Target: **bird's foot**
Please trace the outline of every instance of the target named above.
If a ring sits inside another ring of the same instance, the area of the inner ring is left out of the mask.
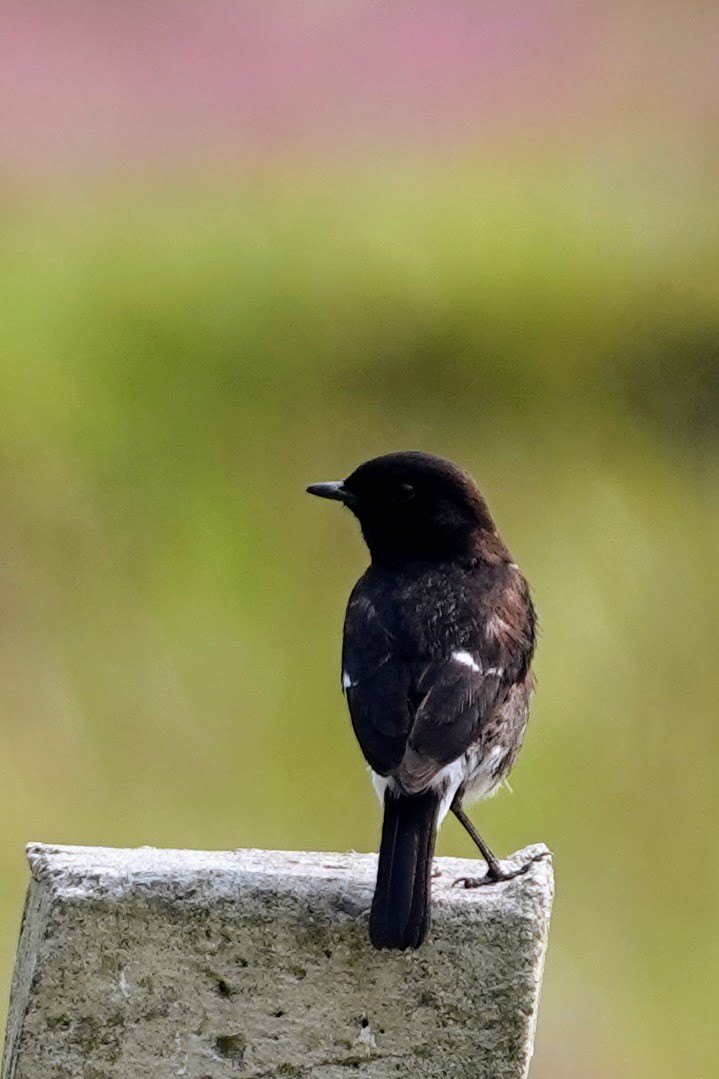
[[[521,866],[516,869],[510,870],[503,869],[499,863],[489,865],[487,871],[482,878],[468,877],[461,877],[455,880],[452,886],[462,885],[466,889],[472,889],[510,880],[526,874],[533,864],[540,861],[549,856],[550,851],[544,851],[534,856]]]

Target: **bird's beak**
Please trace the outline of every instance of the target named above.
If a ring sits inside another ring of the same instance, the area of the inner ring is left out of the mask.
[[[316,496],[332,500],[336,500],[341,502],[348,506],[353,506],[356,502],[356,498],[352,493],[345,489],[343,481],[332,481],[330,482],[317,483],[308,486],[307,492]]]

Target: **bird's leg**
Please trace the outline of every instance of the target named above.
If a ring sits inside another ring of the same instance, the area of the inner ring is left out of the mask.
[[[524,874],[528,871],[531,865],[547,856],[548,852],[544,852],[531,858],[528,862],[516,869],[509,871],[503,869],[500,862],[479,834],[463,809],[459,800],[455,799],[451,807],[453,813],[468,833],[481,852],[487,864],[487,871],[484,877],[479,878],[467,877],[459,878],[453,882],[454,885],[463,884],[466,889],[476,888],[482,886],[509,880]]]
[[[502,878],[502,869],[499,861],[481,837],[462,808],[460,802],[454,802],[451,807],[453,813],[468,833],[480,851],[488,866],[485,877],[471,885],[467,882],[472,878],[462,878],[454,883],[463,881],[466,887],[472,887],[484,883],[491,883]]]

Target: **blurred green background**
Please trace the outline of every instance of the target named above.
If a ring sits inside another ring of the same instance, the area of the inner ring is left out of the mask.
[[[533,1079],[660,1079],[717,1075],[716,1012],[719,1001],[719,889],[715,829],[719,813],[717,699],[719,476],[719,212],[710,157],[655,142],[589,151],[544,138],[483,151],[468,141],[455,150],[279,156],[262,150],[248,163],[113,166],[90,175],[19,162],[0,194],[0,597],[0,963],[6,996],[26,881],[25,841],[191,847],[376,848],[380,816],[339,691],[339,640],[346,596],[366,557],[354,520],[303,495],[307,482],[344,476],[368,455],[417,447],[454,458],[475,475],[511,548],[533,585],[543,628],[537,662],[539,686],[526,744],[507,791],[472,814],[500,853],[543,839],[555,852],[558,889]],[[450,820],[442,829],[439,853],[471,856],[470,842]]]

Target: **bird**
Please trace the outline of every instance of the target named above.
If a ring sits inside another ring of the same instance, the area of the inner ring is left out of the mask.
[[[526,872],[539,855],[517,868],[505,869],[466,815],[465,804],[494,794],[510,772],[523,742],[534,684],[531,668],[537,633],[537,618],[526,579],[498,533],[487,504],[471,476],[451,461],[415,450],[384,454],[363,463],[344,480],[311,484],[307,493],[340,502],[358,519],[371,562],[350,593],[344,624],[341,681],[354,731],[384,811],[376,883],[369,918],[369,940],[376,949],[417,949],[426,939],[430,925],[432,862],[438,826],[450,811],[469,834],[488,865],[484,876],[457,880],[467,887],[490,886]]]

